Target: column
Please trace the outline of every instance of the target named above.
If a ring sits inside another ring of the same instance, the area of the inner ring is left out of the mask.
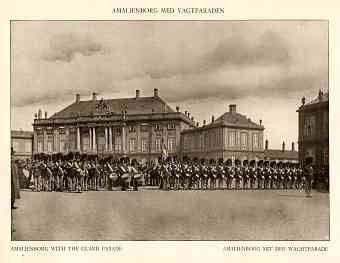
[[[108,149],[108,127],[105,127],[105,151],[109,150]]]
[[[43,131],[43,151],[45,154],[48,150],[47,147],[47,133],[45,128]]]
[[[38,152],[38,138],[36,129],[34,129],[33,138],[33,154],[39,153]]]
[[[89,150],[92,150],[92,128],[91,127],[87,128],[89,129],[89,147],[88,145]]]
[[[80,140],[81,142],[80,133],[80,129],[81,128],[77,127],[77,150],[79,153],[81,149],[80,146]]]
[[[93,127],[93,139],[92,144],[93,150],[97,151],[96,150],[96,129],[97,128]]]
[[[112,151],[112,127],[108,127],[109,131],[109,150]]]
[[[126,152],[125,145],[126,147],[125,139],[126,141],[125,132],[125,122],[122,126],[122,140],[121,138],[122,148],[121,146],[122,153],[125,157],[126,154]]]

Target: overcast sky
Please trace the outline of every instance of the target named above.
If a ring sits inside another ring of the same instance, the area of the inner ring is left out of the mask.
[[[141,90],[141,96],[152,96],[154,88],[158,88],[160,96],[174,108],[178,105],[182,111],[188,109],[197,121],[210,120],[213,114],[216,118],[228,110],[228,104],[237,104],[237,111],[249,117],[257,123],[261,118],[265,127],[265,139],[268,139],[270,148],[280,148],[283,140],[289,149],[292,141],[297,142],[297,115],[296,110],[300,105],[301,96],[305,96],[307,101],[316,97],[319,89],[328,91],[328,22],[312,21],[120,21],[36,21],[26,22],[12,22],[11,35],[11,61],[12,65],[11,110],[12,129],[32,130],[33,115],[40,108],[50,115],[60,110],[74,101],[76,93],[81,93],[81,100],[90,99],[92,92],[98,92],[100,97],[109,98],[134,97],[136,88]]]

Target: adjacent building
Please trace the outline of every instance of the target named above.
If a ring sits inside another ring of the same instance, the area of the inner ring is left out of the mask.
[[[282,144],[282,148],[280,149],[269,149],[268,143],[269,144],[268,140],[265,141],[264,160],[266,161],[273,162],[271,161],[287,163],[285,162],[294,163],[298,163],[299,161],[298,155],[298,151],[295,150],[295,144],[296,143],[292,142],[291,149],[286,149],[286,146],[284,141]]]
[[[328,165],[329,159],[329,93],[323,93],[320,89],[318,96],[310,102],[306,103],[305,97],[301,99],[302,104],[297,111],[298,112],[299,132],[299,159],[302,163],[306,158],[311,157],[313,158],[313,162],[316,166],[320,166],[324,164]]]
[[[154,96],[146,97],[140,96],[140,91],[136,90],[135,97],[130,98],[110,99],[97,99],[97,94],[93,93],[91,100],[81,100],[79,94],[76,94],[75,101],[70,105],[48,118],[46,111],[43,119],[41,110],[36,114],[33,125],[34,133],[34,141],[33,150],[34,154],[41,153],[51,154],[60,152],[66,154],[70,152],[78,152],[82,154],[95,154],[99,156],[113,156],[117,158],[125,156],[139,160],[156,160],[160,155],[162,148],[166,147],[170,156],[178,155],[180,150],[180,137],[181,131],[195,126],[193,119],[186,113],[181,113],[178,106],[175,111],[159,96],[158,89],[154,89]]]
[[[221,159],[225,160],[230,159],[234,161],[235,159],[244,160],[260,160],[264,158],[263,135],[264,127],[261,120],[260,123],[254,123],[251,119],[237,112],[236,104],[229,105],[229,110],[215,120],[212,116],[211,123],[207,124],[204,122],[202,127],[191,128],[183,130],[181,137],[181,154],[190,158],[194,158],[210,160],[212,159],[216,161]]]
[[[32,131],[12,130],[11,133],[11,146],[15,152],[15,158],[18,159],[29,159],[32,157],[33,149],[33,133]]]

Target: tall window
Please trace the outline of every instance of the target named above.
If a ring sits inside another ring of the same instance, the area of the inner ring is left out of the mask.
[[[129,151],[131,152],[135,152],[136,150],[136,139],[130,139],[129,142]]]
[[[144,138],[144,139],[141,140],[141,146],[142,152],[148,152],[148,140]]]
[[[258,148],[259,146],[259,135],[256,133],[254,133],[253,136],[253,148]]]
[[[305,136],[309,137],[314,135],[315,127],[315,116],[311,115],[313,116],[306,116],[304,124],[304,136]]]
[[[129,132],[136,132],[136,130],[135,126],[129,126],[128,130],[129,128]]]
[[[115,152],[121,152],[121,138],[120,136],[116,136],[115,139],[115,143],[114,148],[115,146]]]
[[[161,138],[156,138],[155,143],[155,147],[156,151],[160,151],[161,149]]]
[[[156,132],[157,131],[160,131],[161,129],[161,125],[160,124],[156,124],[154,128]]]
[[[53,137],[52,135],[48,135],[47,138],[47,152],[53,152]]]
[[[247,133],[242,132],[241,135],[241,145],[242,147],[246,147],[248,143],[247,140],[248,142],[247,138],[248,140],[247,135]]]
[[[40,136],[39,135],[37,145],[38,151],[39,153],[43,152],[43,138],[44,137]]]
[[[233,132],[229,132],[228,135],[228,143],[230,147],[232,147],[236,145],[236,133],[234,130]]]
[[[169,152],[171,152],[175,151],[175,146],[176,148],[175,143],[175,138],[172,137],[168,139],[168,148]]]

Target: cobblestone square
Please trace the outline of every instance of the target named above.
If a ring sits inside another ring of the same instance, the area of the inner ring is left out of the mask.
[[[329,240],[329,194],[313,192],[313,198],[306,198],[303,191],[287,190],[271,190],[261,191],[257,190],[187,191],[165,191],[146,189],[137,192],[103,191],[77,193],[57,192],[35,192],[25,191],[21,192],[21,199],[16,201],[17,209],[12,210],[13,240]]]

